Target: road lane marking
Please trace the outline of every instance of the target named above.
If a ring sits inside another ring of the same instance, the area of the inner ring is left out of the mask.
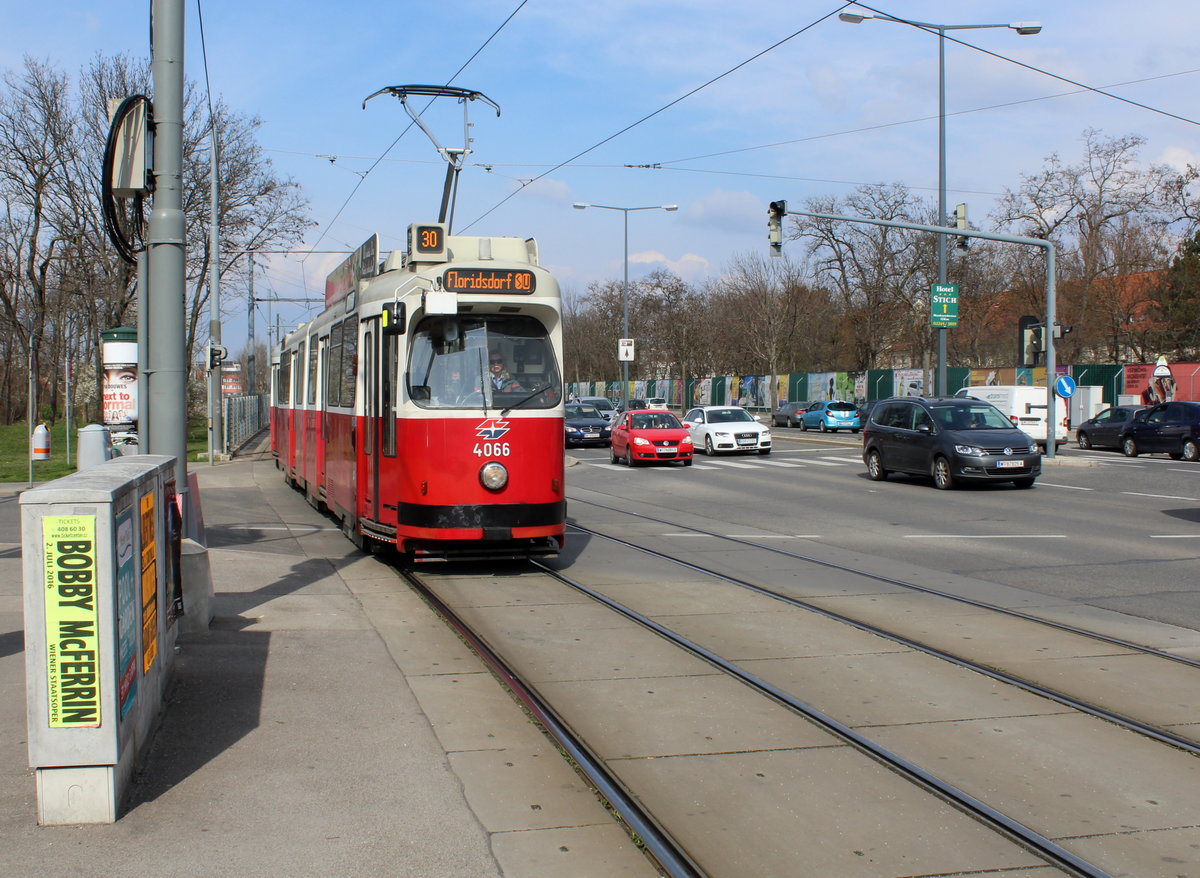
[[[1067,535],[1057,534],[1009,534],[985,535],[975,534],[971,535],[965,534],[910,534],[903,537],[909,539],[1065,539]]]
[[[1173,534],[1159,535],[1151,534],[1148,538],[1157,539],[1196,539],[1200,538],[1200,534]]]
[[[1055,483],[1048,483],[1041,480],[1038,484],[1041,486],[1087,491],[1091,491],[1096,490],[1093,488],[1059,484]]]
[[[859,458],[848,458],[832,456],[823,457],[823,460],[837,461],[850,464],[861,464],[864,462]]]
[[[1196,498],[1171,495],[1162,495],[1146,493],[1132,492],[1120,492],[1123,494],[1131,496],[1138,496],[1150,498],[1176,500],[1200,503],[1200,501]]]
[[[766,459],[757,461],[758,464],[787,468],[803,468],[804,464],[795,463],[773,460],[764,460]]]

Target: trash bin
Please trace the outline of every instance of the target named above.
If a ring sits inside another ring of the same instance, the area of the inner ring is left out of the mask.
[[[90,424],[78,429],[78,441],[77,470],[83,470],[98,465],[114,457],[110,433],[107,427],[97,424]]]

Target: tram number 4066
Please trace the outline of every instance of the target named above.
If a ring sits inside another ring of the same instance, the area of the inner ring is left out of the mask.
[[[474,444],[473,453],[478,457],[505,457],[510,456],[511,450],[510,443],[506,442],[486,442]]]

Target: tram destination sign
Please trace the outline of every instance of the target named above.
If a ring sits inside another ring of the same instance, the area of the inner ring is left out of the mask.
[[[536,281],[534,273],[526,269],[502,269],[457,268],[446,270],[442,276],[443,289],[449,292],[462,293],[498,293],[531,294],[535,291]]]

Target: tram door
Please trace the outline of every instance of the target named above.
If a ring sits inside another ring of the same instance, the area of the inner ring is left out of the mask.
[[[374,522],[379,522],[380,432],[381,405],[379,349],[379,317],[363,320],[362,366],[364,398],[363,402],[364,420],[362,435],[363,439],[363,476],[360,483],[360,495],[363,499],[364,515]]]

